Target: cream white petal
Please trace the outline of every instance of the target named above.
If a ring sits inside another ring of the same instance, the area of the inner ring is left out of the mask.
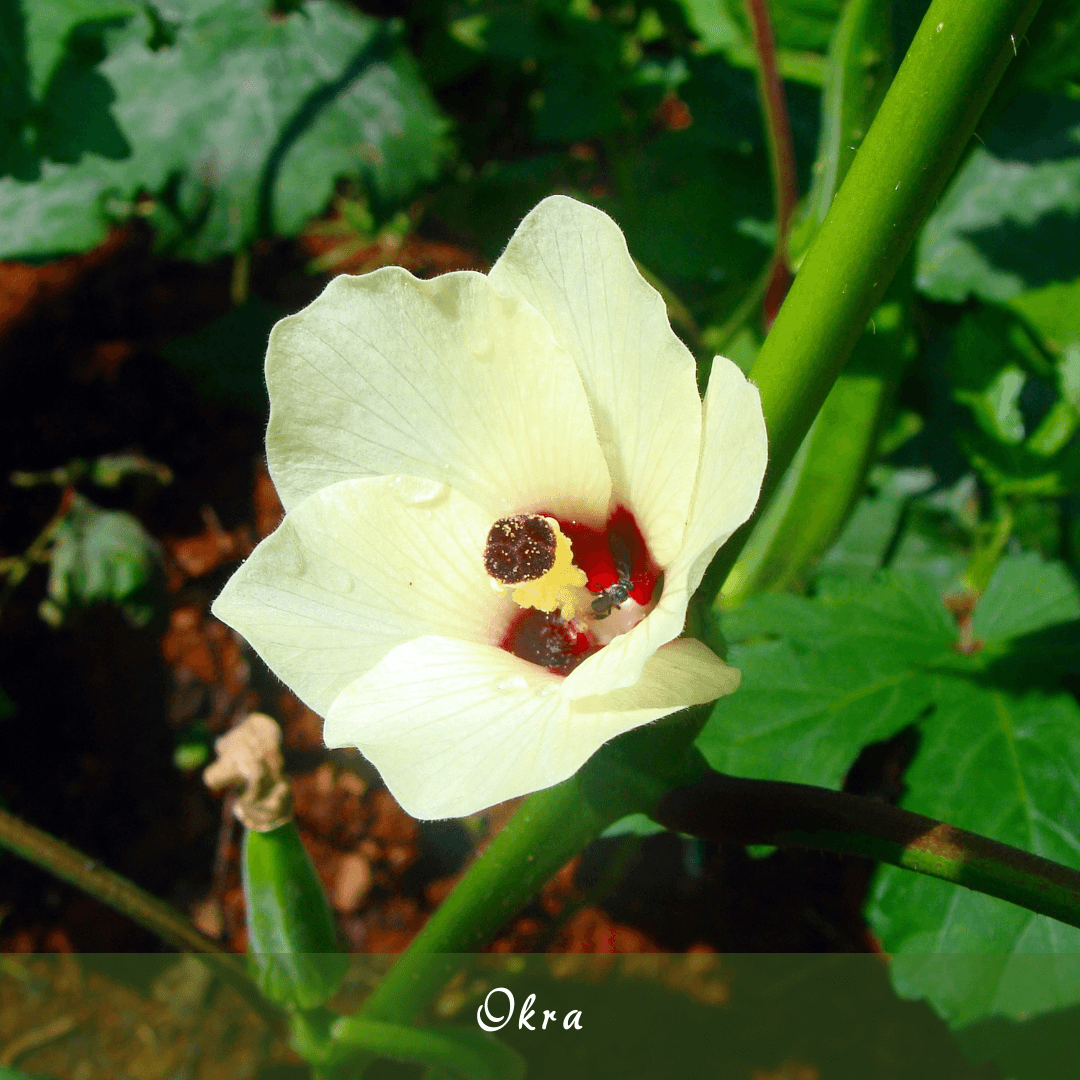
[[[665,571],[663,592],[657,607],[638,625],[581,664],[567,678],[564,692],[575,698],[604,693],[636,682],[649,655],[682,632],[689,600],[716,551],[752,513],[759,495],[767,461],[767,435],[758,392],[731,360],[715,357],[703,406],[703,433],[700,466],[682,549]]]
[[[708,565],[718,550],[751,515],[758,501],[768,459],[767,433],[758,390],[731,360],[718,356],[714,358],[703,406],[703,431],[701,459],[689,519],[677,563],[687,566],[687,595],[696,590]]]
[[[339,692],[400,644],[426,634],[444,634],[496,645],[516,608],[510,599],[492,590],[481,562],[491,515],[456,492],[425,479],[400,477],[347,480],[322,488],[289,511],[279,528],[262,542],[229,581],[211,609],[215,615],[243,634],[268,665],[312,708],[324,716]]]
[[[345,688],[330,708],[323,735],[328,747],[355,746],[375,764],[395,799],[415,818],[463,816],[512,797],[556,784],[573,774],[605,741],[634,727],[732,690],[740,677],[697,641],[676,642],[651,658],[637,686],[581,702],[571,702],[560,693],[561,679],[496,648],[450,638],[424,637],[395,648],[376,667]]]
[[[662,297],[637,272],[619,227],[602,211],[561,195],[544,200],[526,216],[490,273],[490,279],[524,297],[550,324],[558,341],[571,353],[581,372],[617,499],[632,509],[654,557],[662,566],[670,562],[680,548],[689,509],[700,448],[701,414],[693,357],[671,329]]]
[[[705,703],[734,692],[739,686],[741,673],[724,662],[699,640],[691,638],[681,638],[664,645],[648,658],[638,681],[632,685],[600,695],[573,700],[573,720],[596,717],[602,714],[619,715],[626,731],[691,705]]]
[[[392,794],[409,813],[418,818],[461,817],[512,797],[556,783],[568,777],[611,732],[585,741],[570,722],[570,706],[557,691],[561,679],[500,649],[451,638],[423,637],[392,650],[376,667],[347,686],[330,707],[323,735],[328,747],[355,746],[376,765]]]
[[[287,510],[326,485],[348,478],[403,473],[446,483],[488,510],[492,519],[530,509],[603,519],[609,501],[610,480],[578,369],[537,312],[478,273],[455,272],[425,282],[394,266],[364,276],[338,276],[308,308],[278,323],[271,335],[265,370],[272,404],[266,446],[271,475]]]

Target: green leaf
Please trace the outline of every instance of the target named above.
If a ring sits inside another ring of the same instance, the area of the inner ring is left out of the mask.
[[[1026,49],[1020,60],[1020,69],[1017,73],[1018,81],[1035,89],[1051,92],[1066,90],[1080,78],[1080,10],[1074,0],[1044,0],[1025,37]]]
[[[835,27],[844,5],[844,0],[770,0],[769,12],[777,45],[784,48],[822,52],[827,50]],[[721,0],[732,19],[748,29],[745,10],[742,0]]]
[[[103,510],[76,493],[70,510],[58,528],[50,555],[48,597],[42,604],[41,615],[56,626],[75,611],[99,603],[115,603],[135,626],[145,625],[154,615],[162,558],[160,548],[133,516],[124,512]]]
[[[329,1001],[340,985],[348,965],[347,957],[338,949],[332,915],[313,865],[292,821],[267,832],[244,831],[242,871],[248,926],[248,947],[257,970],[258,983],[266,997],[275,1003],[309,1009]]]
[[[777,65],[782,77],[818,86],[824,82],[826,72],[823,58],[842,5],[842,0],[776,0],[769,4],[777,45]],[[703,51],[721,51],[736,67],[753,68],[756,64],[752,38],[740,0],[680,0],[689,25],[698,37]]]
[[[953,651],[956,629],[931,581],[916,572],[887,572],[872,580],[826,578],[816,599],[784,595],[758,597],[724,618],[730,661],[744,672],[740,692],[719,703],[697,744],[713,768],[736,774],[838,787],[861,747],[917,722],[921,746],[906,775],[905,807],[1069,865],[1080,866],[1080,707],[1058,685],[1062,659],[1075,662],[1080,590],[1065,565],[1027,553],[1001,559],[973,615],[972,629],[982,651],[967,657]],[[869,918],[888,952],[894,954],[894,978],[902,994],[928,997],[951,1022],[963,1023],[997,1011],[1017,1016],[1080,1001],[1080,971],[1054,986],[1020,978],[1007,962],[979,980],[966,967],[937,964],[922,954],[937,952],[1063,952],[1080,950],[1080,933],[998,900],[890,868],[882,871]]]
[[[935,711],[919,726],[923,745],[905,775],[905,807],[1074,867],[1080,867],[1080,709],[1071,694],[1014,693],[962,679],[941,677],[934,685]],[[1080,968],[1074,957],[1062,956],[1054,978],[1046,978],[1048,964],[1024,965],[1023,954],[1080,953],[1080,931],[999,900],[892,868],[883,868],[876,881],[868,916],[886,951],[893,954],[893,981],[902,996],[927,998],[952,1024],[961,1025],[989,1015],[1027,1016],[1080,1002]],[[954,963],[957,953],[996,953],[987,963]]]
[[[990,642],[1004,642],[1080,619],[1080,590],[1073,576],[1061,562],[1044,561],[1037,553],[1030,552],[1021,555],[1006,557],[999,563],[972,616],[972,628],[976,636]]]
[[[730,774],[838,787],[863,745],[889,737],[916,720],[931,702],[931,679],[921,668],[950,658],[956,630],[933,585],[920,576],[884,574],[874,582],[835,582],[817,599],[786,595],[760,596],[724,617],[723,628],[729,643],[775,634],[779,640],[731,645],[728,661],[743,672],[739,692],[719,702],[696,743],[710,766]]]
[[[934,485],[935,477],[929,469],[893,469],[878,465],[869,476],[870,491],[858,502],[836,542],[824,556],[819,568],[820,575],[872,578],[881,567],[899,529],[903,513],[915,497],[928,491]]]
[[[1005,302],[1026,290],[1076,278],[1080,270],[1080,102],[1031,93],[1018,95],[956,175],[924,229],[918,244],[917,287],[930,298],[960,303],[970,296]]]
[[[1073,399],[1080,377],[1080,348],[1069,347],[1064,356],[1052,361],[1052,340],[1036,341],[1032,335],[1040,326],[1033,320],[1021,321],[1011,309],[1027,307],[1037,318],[1045,314],[1047,297],[1024,293],[1008,308],[981,308],[964,316],[957,330],[948,364],[954,399],[968,408],[976,425],[957,431],[957,440],[974,468],[1001,494],[1060,495],[1080,489],[1080,441],[1075,437],[1080,417]],[[1049,324],[1060,334],[1068,317],[1059,313]],[[1025,400],[1042,404],[1042,408],[1025,415]]]
[[[1051,347],[1059,353],[1080,343],[1080,278],[1064,284],[1053,284],[1040,289],[1030,290],[1011,299],[1010,306],[1033,324]]]
[[[40,99],[64,56],[71,33],[81,24],[130,18],[137,6],[130,0],[23,0],[21,7],[25,23],[26,63],[29,73],[29,89],[31,98]]]
[[[327,204],[337,178],[362,180],[381,201],[404,200],[418,182],[434,178],[444,149],[445,125],[413,65],[386,24],[328,0],[308,0],[298,10],[269,19],[266,0],[188,0],[170,27],[169,44],[160,43],[159,28],[147,10],[139,10],[124,26],[97,33],[108,55],[93,67],[83,57],[61,81],[74,46],[61,58],[43,99],[40,137],[29,139],[40,162],[38,176],[0,179],[0,257],[39,256],[86,249],[101,240],[111,221],[130,216],[141,191],[154,195],[152,204],[139,204],[158,229],[159,243],[189,258],[206,259],[244,247],[262,235],[293,235]],[[71,120],[71,108],[92,106],[96,128]]]

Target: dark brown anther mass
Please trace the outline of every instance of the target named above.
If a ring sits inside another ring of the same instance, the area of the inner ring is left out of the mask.
[[[540,578],[554,566],[556,555],[556,535],[551,525],[540,515],[519,515],[497,520],[489,532],[484,557],[485,568],[489,575],[504,584],[513,585]]]

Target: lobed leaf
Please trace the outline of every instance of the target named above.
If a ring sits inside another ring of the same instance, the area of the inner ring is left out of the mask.
[[[161,244],[188,258],[207,259],[241,248],[263,235],[293,235],[327,204],[337,178],[361,179],[382,201],[404,200],[419,181],[434,179],[444,150],[445,124],[407,54],[395,42],[392,26],[328,0],[308,0],[296,11],[276,16],[264,0],[189,0],[169,10],[168,34],[163,37],[160,14],[148,5],[126,15],[114,4],[115,18],[83,21],[68,33],[60,60],[49,59],[65,20],[30,21],[27,47],[43,53],[23,71],[22,98],[31,103],[30,80],[54,64],[39,102],[27,106],[23,133],[16,132],[5,162],[11,175],[0,180],[0,257],[37,257],[87,249],[101,240],[111,223],[137,211],[151,216]]]
[[[940,678],[934,687],[935,711],[920,727],[922,747],[905,775],[904,806],[1078,869],[1080,865],[1080,707],[1070,694],[1016,693],[958,678]],[[894,983],[902,996],[927,998],[952,1024],[961,1025],[995,1013],[1018,1018],[1080,1002],[1080,967],[1073,956],[1062,955],[1058,966],[1041,963],[1025,967],[1025,955],[1080,953],[1080,931],[1006,902],[888,867],[879,870],[868,912],[871,925],[894,958]],[[966,963],[953,954],[997,954]],[[942,954],[941,961],[925,954]]]

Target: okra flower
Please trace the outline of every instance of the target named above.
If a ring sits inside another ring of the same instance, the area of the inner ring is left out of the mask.
[[[615,222],[595,208],[555,195],[527,215],[489,275],[458,271],[425,282],[396,267],[335,279],[308,308],[279,322],[271,336],[265,368],[271,402],[267,462],[287,515],[229,581],[212,610],[241,633],[301,699],[324,718],[327,746],[356,746],[373,762],[402,807],[419,818],[459,816],[566,779],[614,735],[736,690],[740,676],[696,639],[681,639],[689,599],[716,550],[753,511],[766,465],[766,436],[758,395],[732,362],[716,357],[704,401],[697,394],[694,359],[669,326],[662,298],[639,276]]]

